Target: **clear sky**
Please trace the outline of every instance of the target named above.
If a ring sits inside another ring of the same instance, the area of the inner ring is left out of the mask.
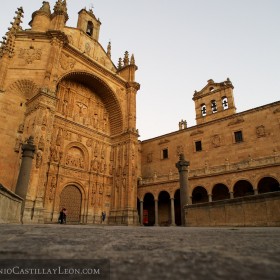
[[[144,140],[178,130],[178,122],[182,119],[187,120],[189,127],[195,125],[194,103],[192,99],[194,91],[202,89],[210,78],[219,83],[229,77],[234,86],[235,104],[239,112],[280,100],[280,0],[100,0],[68,0],[68,9],[69,19],[66,25],[75,27],[77,22],[77,14],[83,7],[92,8],[95,14],[102,22],[99,41],[106,50],[109,39],[112,44],[112,58],[115,66],[126,50],[134,54],[138,69],[136,79],[142,85],[137,97],[137,124],[140,134],[140,139]],[[27,28],[33,12],[41,7],[43,1],[35,0],[12,0],[1,1],[0,32],[1,37],[5,34],[14,16],[16,8],[22,6],[25,12],[22,28]],[[56,0],[50,0],[52,9]]]

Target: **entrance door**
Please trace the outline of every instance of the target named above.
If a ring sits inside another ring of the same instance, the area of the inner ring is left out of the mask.
[[[66,186],[61,193],[60,198],[60,205],[59,210],[61,211],[62,208],[66,208],[67,212],[67,217],[66,219],[67,223],[78,223],[80,222],[81,208],[82,196],[80,191],[76,186],[72,185],[68,186]]]

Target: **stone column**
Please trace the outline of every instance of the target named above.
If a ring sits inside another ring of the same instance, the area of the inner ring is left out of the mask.
[[[258,195],[258,189],[254,189],[254,195]]]
[[[143,226],[143,200],[140,200],[140,225]]]
[[[211,202],[212,202],[212,194],[208,194],[208,201]]]
[[[155,199],[155,226],[159,226],[158,221],[158,199]]]
[[[230,199],[233,199],[234,197],[234,193],[233,192],[229,192],[230,194]]]
[[[174,202],[174,198],[171,198],[171,226],[176,226],[175,221],[175,215]]]
[[[180,191],[181,215],[181,222],[182,226],[185,226],[186,225],[185,216],[184,206],[190,204],[189,202],[188,185],[188,170],[189,162],[185,160],[184,154],[180,154],[179,160],[176,164],[179,174],[180,187]]]
[[[34,157],[35,151],[36,148],[34,144],[34,140],[33,136],[30,136],[27,142],[27,144],[23,144],[22,147],[22,160],[20,170],[18,177],[15,193],[20,196],[23,200],[21,214],[21,219],[23,214],[24,210],[26,195],[27,195],[28,187],[32,165],[32,161]]]

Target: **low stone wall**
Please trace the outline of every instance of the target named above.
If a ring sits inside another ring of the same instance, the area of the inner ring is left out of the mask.
[[[185,211],[186,225],[189,226],[258,226],[280,226],[280,192],[272,192],[274,193],[269,193],[244,197],[213,202],[190,205],[184,207]]]
[[[4,187],[4,186],[0,184],[0,223],[20,223],[20,215],[21,211],[22,199],[18,196],[9,190]]]

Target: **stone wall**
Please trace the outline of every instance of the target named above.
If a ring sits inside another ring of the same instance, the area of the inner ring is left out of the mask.
[[[185,211],[186,225],[189,226],[280,226],[280,192],[275,192],[271,193],[268,193],[255,196],[249,196],[245,197],[213,202],[196,204],[187,206],[185,206]]]
[[[0,223],[19,223],[20,221],[20,215],[21,211],[22,199],[18,196],[9,190],[4,187],[4,186],[0,184]]]

